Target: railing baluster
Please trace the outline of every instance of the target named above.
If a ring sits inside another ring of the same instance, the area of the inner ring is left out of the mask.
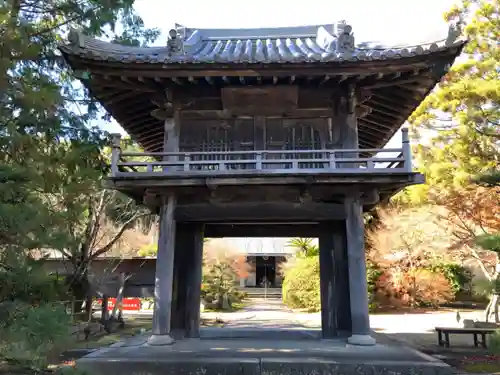
[[[262,154],[261,152],[257,152],[256,155],[256,169],[258,170],[262,170]]]
[[[404,164],[404,168],[406,172],[412,172],[411,148],[411,145],[409,140],[408,127],[407,129],[406,127],[402,129],[402,144],[403,152]]]
[[[318,169],[318,173],[327,170],[352,170],[351,164],[363,165],[364,172],[389,172],[392,165],[403,165],[400,170],[411,171],[411,157],[406,128],[403,130],[404,140],[403,147],[398,149],[375,149],[299,150],[281,150],[229,151],[225,153],[213,152],[132,153],[124,152],[120,149],[119,135],[114,135],[111,163],[113,177],[125,173],[138,174],[137,168],[145,172],[161,172],[169,174],[176,170],[180,170],[203,173],[245,168],[251,170],[280,170],[285,168],[290,174],[306,169]],[[371,152],[375,156],[357,157],[345,157],[341,154]],[[154,159],[154,161],[139,161],[129,160],[142,156],[146,156]],[[119,172],[118,168],[131,168],[135,171]],[[391,155],[383,156],[396,151],[400,154],[396,157]],[[164,162],[157,162],[158,158]],[[235,159],[235,155],[240,157]]]
[[[118,163],[120,159],[121,155],[121,134],[117,133],[113,133],[115,134],[112,134],[112,149],[111,162],[111,166],[112,176],[116,176],[119,170],[118,169]]]
[[[329,155],[329,168],[332,169],[336,169],[336,163],[335,156],[335,152],[330,152]]]

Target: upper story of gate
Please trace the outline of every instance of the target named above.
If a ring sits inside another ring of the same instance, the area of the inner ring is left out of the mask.
[[[60,49],[77,76],[104,107],[143,148],[146,153],[128,153],[121,151],[119,137],[114,140],[113,177],[217,175],[279,173],[411,173],[411,161],[407,132],[403,130],[403,148],[381,149],[447,71],[464,46],[457,27],[451,27],[447,38],[429,44],[404,47],[387,47],[356,42],[350,25],[341,22],[337,24],[263,29],[193,29],[177,25],[170,32],[166,45],[161,47],[140,47],[124,46],[89,38],[77,32],[71,32],[69,43]]]

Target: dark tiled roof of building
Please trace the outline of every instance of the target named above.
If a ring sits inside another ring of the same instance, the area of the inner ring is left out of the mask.
[[[458,40],[452,27],[447,38],[431,43],[414,46],[388,47],[363,43],[353,44],[353,48],[343,48],[339,40],[342,36],[342,28],[339,33],[339,24],[309,26],[254,29],[192,29],[177,25],[176,29],[171,30],[174,36],[174,41],[171,37],[166,46],[156,47],[139,47],[125,46],[95,39],[73,32],[70,36],[71,43],[60,48],[64,53],[75,55],[88,59],[115,62],[154,63],[158,64],[227,62],[234,63],[279,63],[312,62],[369,61],[411,57],[435,52],[463,44],[463,40]],[[346,32],[354,42],[353,33]]]

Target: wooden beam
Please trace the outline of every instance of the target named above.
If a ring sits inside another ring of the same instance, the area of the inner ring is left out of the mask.
[[[336,76],[346,74],[370,74],[404,72],[413,69],[421,69],[428,68],[442,57],[449,59],[455,52],[450,50],[436,52],[430,55],[428,54],[398,59],[363,61],[344,61],[340,64],[334,63],[319,64],[314,62],[289,64],[283,63],[264,64],[266,63],[246,64],[219,63],[177,64],[166,65],[162,64],[140,64],[130,63],[123,69],[124,63],[105,61],[94,61],[72,55],[73,65],[77,69],[81,66],[88,68],[92,73],[124,76],[163,77],[175,77],[234,76],[241,77],[276,76],[280,77],[293,75],[326,76],[324,75]]]
[[[285,223],[260,222],[255,224],[243,223],[233,223],[229,224],[215,223],[210,223],[205,226],[205,238],[238,237],[296,237],[315,238],[319,236],[319,229],[317,224],[313,223],[293,223],[295,222]]]
[[[214,204],[198,204],[178,206],[175,215],[176,220],[184,222],[214,222],[243,221],[282,220],[299,221],[303,220],[307,221],[344,219],[345,215],[343,205],[338,204],[318,203],[299,204],[281,203],[268,203]]]
[[[181,118],[187,120],[211,120],[230,119],[234,118],[241,119],[251,119],[258,115],[259,113],[237,116],[226,110],[181,110]],[[321,118],[332,117],[333,113],[332,109],[326,108],[319,108],[317,109],[298,109],[286,111],[283,113],[266,116],[268,118]]]
[[[96,75],[92,77],[91,85],[97,87],[104,87],[117,88],[129,91],[148,92],[157,92],[159,88],[154,85],[150,85],[145,83],[131,81],[129,80],[134,77],[127,78],[129,81],[121,80],[122,77],[103,75]],[[107,79],[103,77],[108,77]]]

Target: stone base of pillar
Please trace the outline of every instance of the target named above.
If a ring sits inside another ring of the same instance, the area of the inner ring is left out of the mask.
[[[369,335],[358,335],[354,334],[348,338],[347,342],[352,345],[363,346],[372,346],[376,344],[376,339]]]
[[[171,345],[176,341],[169,335],[152,335],[147,339],[147,344],[151,346],[164,346]]]

